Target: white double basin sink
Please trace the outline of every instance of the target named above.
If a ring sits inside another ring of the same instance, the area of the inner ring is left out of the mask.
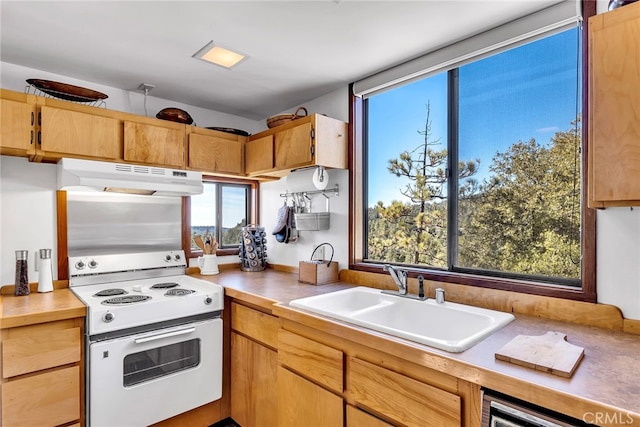
[[[378,289],[363,287],[357,287],[348,289],[291,301],[290,306],[347,322],[451,352],[462,352],[514,320],[513,314],[450,302],[438,303],[433,299],[419,300],[385,294]]]

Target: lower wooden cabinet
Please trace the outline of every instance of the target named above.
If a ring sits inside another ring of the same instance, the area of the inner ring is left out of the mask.
[[[56,426],[80,421],[82,417],[81,389],[83,376],[82,369],[82,337],[83,319],[78,318],[6,329],[2,330],[2,405],[1,425],[5,427]]]
[[[277,378],[277,356],[276,352],[241,335],[231,332],[231,417],[243,427],[262,426],[277,426],[277,404],[278,396],[275,389]]]
[[[273,315],[263,310],[235,303],[231,303],[231,417],[243,427],[259,426],[368,427],[403,426],[447,426],[480,427],[481,395],[479,386],[427,367],[410,363],[400,358],[332,334]]]
[[[232,302],[231,307],[231,404],[231,417],[243,427],[278,426],[277,361],[277,344],[278,318],[259,310]]]
[[[279,365],[278,370],[278,400],[279,426],[286,427],[312,426],[317,427],[338,427],[343,425],[343,410],[344,406],[342,398],[309,381]]]

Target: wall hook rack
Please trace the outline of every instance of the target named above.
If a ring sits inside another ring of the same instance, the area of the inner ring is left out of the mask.
[[[339,185],[335,184],[334,188],[330,188],[322,190],[305,191],[297,192],[289,192],[281,193],[279,197],[288,198],[298,196],[306,197],[310,195],[318,194],[322,194],[328,198],[327,193],[335,193],[335,197],[339,197]]]

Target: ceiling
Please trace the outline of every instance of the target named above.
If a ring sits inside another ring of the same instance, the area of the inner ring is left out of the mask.
[[[0,1],[1,34],[0,57],[2,61],[135,92],[141,83],[156,85],[149,95],[256,120],[260,120],[321,96],[359,79],[454,41],[487,29],[556,2],[552,0],[484,0],[364,1],[356,0],[240,1]],[[230,71],[191,57],[211,40],[248,55],[248,59]]]

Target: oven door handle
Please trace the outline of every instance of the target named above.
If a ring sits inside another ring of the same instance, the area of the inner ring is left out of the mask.
[[[140,344],[161,339],[182,335],[189,334],[195,331],[195,327],[190,327],[192,328],[188,328],[170,332],[139,338],[137,338],[133,341],[137,344]]]

